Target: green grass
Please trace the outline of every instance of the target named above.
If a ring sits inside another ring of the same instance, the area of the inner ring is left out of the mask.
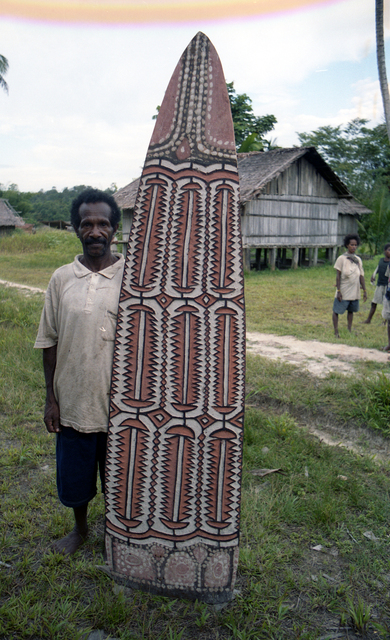
[[[51,229],[41,228],[33,235],[29,235],[22,232],[0,238],[0,279],[42,288],[46,288],[52,274],[55,269],[73,260],[75,255],[81,252],[81,246],[76,234]]]
[[[389,379],[369,363],[361,366],[357,375],[330,375],[324,379],[313,378],[295,367],[253,356],[248,359],[247,376],[248,392],[244,442],[240,559],[235,600],[221,611],[200,603],[157,597],[119,587],[97,567],[103,563],[104,504],[101,494],[91,503],[90,516],[91,532],[87,541],[73,558],[64,558],[49,551],[52,540],[62,537],[72,526],[72,513],[58,503],[55,484],[55,441],[43,426],[44,386],[40,352],[32,349],[43,299],[41,294],[28,295],[0,286],[0,446],[2,453],[0,464],[0,640],[29,639],[84,640],[92,630],[104,630],[109,637],[124,640],[148,639],[153,640],[249,640],[314,640],[338,637],[390,638],[390,556],[389,552],[390,488],[390,465],[382,459],[326,445],[308,432],[309,426],[333,423],[341,431],[355,425],[369,442],[374,432],[389,435]],[[333,272],[322,267],[311,271],[252,274],[247,278],[248,323],[252,329],[283,333],[283,308],[289,309],[289,328],[299,333],[301,318],[316,331],[314,311],[309,304],[316,281],[330,323]],[[22,282],[47,284],[43,275],[50,267],[50,260],[68,262],[78,250],[58,244],[52,250],[33,248],[29,253],[13,254],[10,247],[0,246],[0,278],[11,279],[4,256],[35,257],[39,266],[37,280],[22,266]],[[290,281],[306,304],[293,308],[283,286]],[[250,472],[258,469],[279,469],[283,472],[259,477]],[[376,324],[367,327],[366,343],[375,341]]]
[[[284,406],[296,417],[305,412],[324,420],[330,420],[341,425],[351,422],[357,427],[369,427],[384,436],[390,437],[390,379],[382,371],[369,371],[368,375],[350,376],[334,373],[329,374],[323,379],[318,379],[290,364],[279,361],[271,361],[259,356],[247,356],[247,391],[248,403],[265,402],[274,406]]]
[[[329,342],[335,342],[332,321],[332,308],[335,290],[335,270],[330,264],[314,267],[294,270],[250,272],[245,278],[245,293],[248,331],[256,331],[281,335],[291,335],[304,340],[314,339]],[[381,309],[379,305],[371,325],[362,324],[368,315],[374,291],[374,287],[369,284],[369,280],[378,262],[378,259],[363,261],[368,298],[366,304],[361,297],[359,313],[355,314],[352,335],[347,332],[346,314],[340,317],[339,324],[341,338],[340,342],[353,346],[381,349],[387,342],[387,328],[382,326]]]

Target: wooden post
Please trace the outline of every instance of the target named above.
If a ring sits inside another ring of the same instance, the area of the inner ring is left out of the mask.
[[[293,247],[292,261],[292,265],[291,265],[293,269],[297,269],[298,268],[299,256],[299,248],[295,247],[294,249]]]
[[[268,254],[268,250],[266,249],[264,249],[264,264],[265,268],[267,268]]]
[[[305,259],[306,255],[306,248],[304,247],[302,247],[300,251],[300,265],[303,266],[304,266]]]
[[[313,266],[313,249],[311,246],[309,249],[309,267]]]
[[[244,271],[250,272],[250,248],[244,248],[243,251],[243,265]]]
[[[275,270],[276,260],[277,249],[275,247],[270,249],[270,267],[271,271],[273,271]]]
[[[337,260],[338,248],[339,247],[335,246],[332,249],[332,263],[333,265],[336,261]]]
[[[318,262],[318,247],[315,247],[313,251],[313,266],[316,266]]]

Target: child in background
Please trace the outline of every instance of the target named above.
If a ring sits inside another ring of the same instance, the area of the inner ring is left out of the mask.
[[[388,281],[388,276],[385,275],[390,262],[390,242],[384,246],[384,257],[380,259],[378,265],[371,278],[371,284],[374,284],[376,275],[378,275],[377,284],[372,302],[370,311],[367,319],[364,323],[369,325],[376,310],[378,304],[383,304],[384,297]]]

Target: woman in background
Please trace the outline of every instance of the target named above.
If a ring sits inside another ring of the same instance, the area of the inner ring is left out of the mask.
[[[337,272],[336,279],[336,291],[333,308],[333,323],[335,336],[339,339],[338,322],[338,317],[347,311],[347,321],[348,331],[351,333],[354,313],[359,311],[360,288],[364,291],[363,297],[364,303],[367,299],[367,295],[364,277],[364,272],[361,258],[355,255],[357,249],[360,244],[360,237],[356,234],[347,234],[344,239],[344,247],[348,250],[338,258],[334,266]]]

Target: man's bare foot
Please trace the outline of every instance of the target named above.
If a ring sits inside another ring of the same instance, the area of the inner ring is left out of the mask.
[[[367,319],[367,320],[362,323],[364,324],[370,324],[371,322],[371,320]]]
[[[55,552],[60,553],[64,555],[73,555],[86,539],[88,534],[88,528],[84,533],[80,533],[76,526],[67,536],[53,543],[52,548]]]
[[[336,338],[340,338],[340,336],[338,332],[335,332],[335,336]]]
[[[390,344],[389,344],[383,348],[383,351],[388,352],[390,351]]]

